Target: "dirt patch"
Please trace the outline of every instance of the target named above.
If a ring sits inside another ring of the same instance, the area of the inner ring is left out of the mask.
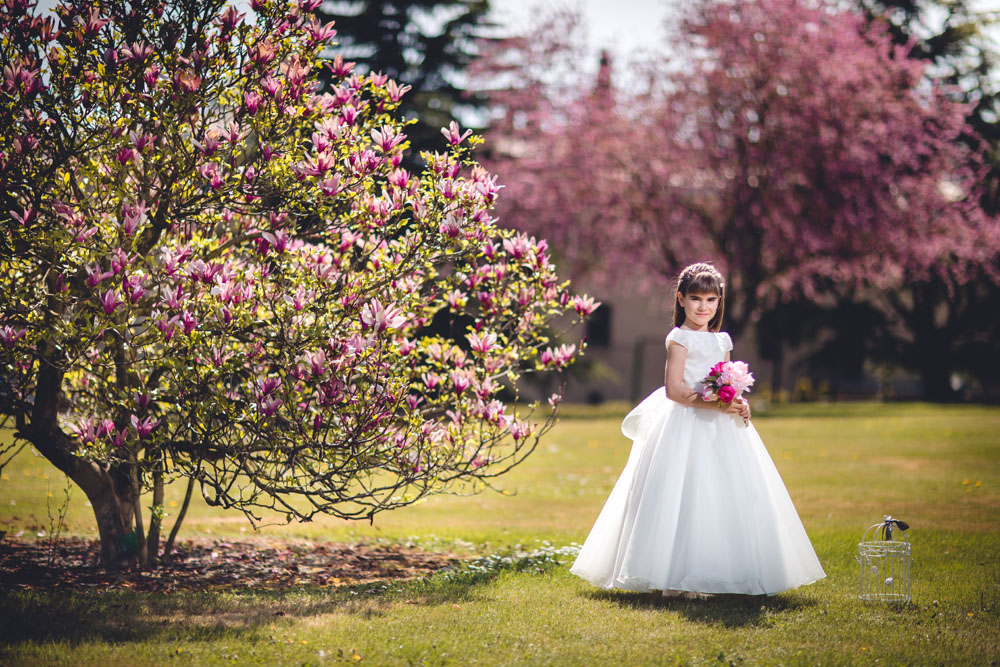
[[[459,558],[451,554],[421,552],[401,545],[314,543],[268,543],[222,540],[181,542],[170,559],[153,570],[108,570],[98,567],[99,545],[96,541],[68,537],[55,542],[6,540],[0,541],[0,592],[19,589],[94,591],[112,589],[152,592],[258,589],[281,589],[300,586],[339,586],[382,580],[400,580],[422,576],[457,563]]]

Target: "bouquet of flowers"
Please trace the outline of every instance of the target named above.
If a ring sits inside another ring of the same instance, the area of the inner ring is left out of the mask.
[[[730,403],[738,398],[754,384],[755,380],[746,363],[741,361],[724,361],[716,364],[703,381],[704,387],[701,394],[702,399],[709,402],[718,401],[720,405],[724,403]]]

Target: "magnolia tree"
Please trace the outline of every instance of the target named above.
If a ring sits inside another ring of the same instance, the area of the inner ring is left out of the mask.
[[[453,125],[443,131],[442,152],[423,156],[428,168],[417,175],[398,166],[407,147],[405,126],[393,113],[407,87],[378,74],[359,76],[343,58],[319,59],[335,30],[311,16],[319,0],[252,1],[250,16],[220,0],[145,1],[104,4],[65,1],[46,17],[26,0],[6,0],[0,9],[4,69],[0,100],[0,212],[0,404],[19,442],[28,442],[83,489],[95,510],[105,565],[158,557],[165,483],[183,476],[213,505],[240,509],[250,517],[307,520],[319,512],[360,520],[442,491],[477,490],[525,458],[552,421],[554,411],[539,422],[515,403],[521,374],[565,367],[580,351],[551,345],[543,331],[550,320],[567,312],[588,313],[593,301],[570,295],[554,273],[545,242],[497,227],[490,213],[498,192],[497,180],[468,157],[477,139]],[[427,324],[439,312],[470,325],[449,338],[428,334]],[[327,67],[335,82],[327,93],[317,93],[317,71]],[[142,523],[144,493],[152,511],[147,534]]]
[[[999,280],[1000,225],[978,207],[983,161],[968,145],[967,106],[951,101],[917,61],[856,13],[796,0],[697,2],[681,25],[684,60],[655,60],[630,75],[643,91],[625,95],[577,78],[575,89],[547,84],[533,54],[548,51],[571,54],[579,42],[570,38],[560,50],[551,32],[507,43],[508,50],[490,54],[479,66],[489,81],[509,81],[512,66],[537,83],[532,89],[494,86],[494,100],[505,113],[498,127],[508,150],[489,163],[510,188],[500,208],[505,220],[554,241],[573,271],[620,277],[624,266],[635,269],[627,280],[663,285],[687,262],[712,259],[728,274],[727,328],[737,334],[780,300],[804,298],[826,304],[853,298],[879,303],[898,342],[920,349],[911,359],[929,387],[947,387],[951,350],[962,327],[948,299],[967,284]]]

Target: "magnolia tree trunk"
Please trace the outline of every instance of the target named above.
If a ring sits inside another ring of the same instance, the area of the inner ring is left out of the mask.
[[[61,433],[40,434],[32,433],[29,440],[47,459],[53,463],[84,491],[93,508],[101,542],[101,563],[106,567],[118,567],[135,561],[136,549],[133,526],[135,494],[128,472],[120,466],[114,467],[105,466],[73,456],[71,448],[75,442]]]
[[[77,457],[73,453],[78,443],[61,430],[57,423],[57,410],[63,373],[51,368],[41,371],[31,424],[21,435],[84,491],[93,508],[100,536],[102,565],[109,568],[118,567],[135,561],[136,551],[133,535],[134,506],[138,496],[127,465],[109,465]]]

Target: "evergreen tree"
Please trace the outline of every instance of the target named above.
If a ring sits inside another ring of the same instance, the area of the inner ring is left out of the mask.
[[[460,120],[462,125],[475,125],[476,116],[486,116],[483,96],[462,89],[462,78],[465,69],[475,55],[475,41],[485,38],[482,30],[488,26],[489,0],[362,0],[358,2],[327,2],[316,11],[322,21],[335,21],[339,51],[348,59],[355,61],[360,72],[380,72],[399,83],[413,87],[402,99],[400,109],[407,119],[418,119],[407,131],[412,147],[408,160],[419,161],[420,150],[440,151],[444,146],[440,130],[454,120]]]

